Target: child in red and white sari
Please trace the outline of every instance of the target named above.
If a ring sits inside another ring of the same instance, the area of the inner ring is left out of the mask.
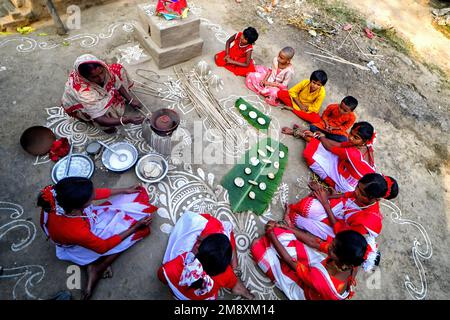
[[[311,183],[310,186],[313,190],[313,194],[304,198],[297,203],[289,205],[287,214],[285,218],[289,225],[305,230],[318,237],[324,240],[330,237],[334,237],[338,233],[345,230],[352,230],[357,232],[364,236],[368,244],[367,256],[363,264],[364,269],[369,272],[372,268],[379,263],[379,255],[376,240],[382,229],[382,215],[380,211],[379,198],[392,199],[398,195],[398,185],[394,178],[377,174],[366,174],[359,182],[355,191],[339,195],[329,195],[319,183]]]
[[[351,230],[345,231],[337,235],[335,239],[330,238],[324,241],[304,231],[278,224],[271,220],[266,226],[266,235],[254,241],[251,248],[252,256],[260,268],[290,300],[339,300],[350,299],[353,294],[352,286],[354,286],[357,268],[362,262],[366,251],[367,243],[363,236]]]
[[[317,132],[313,133],[307,130],[303,130],[296,126],[293,129],[285,127],[281,130],[285,134],[292,135],[297,138],[303,138],[308,142],[303,152],[303,155],[307,164],[313,172],[317,174],[321,179],[338,192],[342,193],[354,191],[360,179],[366,174],[375,173],[376,169],[374,161],[374,155],[373,146],[376,136],[373,126],[366,122],[358,122],[353,125],[349,137],[349,141],[340,143],[326,138],[325,133]]]
[[[81,266],[88,265],[88,283],[84,298],[89,298],[100,276],[106,271],[106,276],[111,275],[110,266],[120,253],[126,250],[151,233],[149,226],[152,220],[152,213],[158,209],[149,203],[149,196],[143,187],[134,187],[122,189],[94,189],[91,181],[85,178],[71,177],[60,180],[56,185],[46,186],[41,192],[38,199],[38,206],[42,207],[41,216],[41,226],[46,234],[56,246],[56,255],[59,259],[70,261]],[[109,199],[99,205],[93,205],[92,200]]]
[[[166,251],[163,260],[163,264],[158,271],[158,278],[170,288],[175,298],[181,300],[217,300],[218,293],[221,288],[229,288],[233,294],[241,295],[249,299],[254,299],[252,295],[235,274],[233,270],[237,268],[237,262],[236,247],[231,223],[220,221],[208,214],[202,214],[186,211],[177,222],[171,233]]]

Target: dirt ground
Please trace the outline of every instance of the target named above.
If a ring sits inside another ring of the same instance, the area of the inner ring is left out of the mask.
[[[379,37],[371,40],[356,28],[352,35],[366,54],[368,46],[375,47],[380,58],[373,60],[379,70],[377,74],[334,61],[317,59],[305,52],[321,53],[310,42],[347,60],[365,66],[370,60],[348,39],[344,42],[347,33],[335,22],[337,34],[331,37],[321,36],[313,37],[303,30],[287,25],[286,20],[293,12],[303,12],[319,20],[323,13],[314,7],[314,1],[282,0],[273,14],[274,23],[270,24],[255,14],[259,1],[244,0],[239,6],[233,1],[217,1],[192,0],[193,13],[202,17],[201,36],[205,42],[202,56],[182,65],[187,71],[202,60],[208,63],[212,72],[223,80],[223,87],[214,92],[223,105],[231,113],[236,97],[243,96],[272,117],[271,134],[289,147],[289,163],[281,185],[267,213],[260,217],[250,213],[231,215],[220,181],[232,166],[202,163],[193,165],[173,157],[168,178],[157,185],[146,185],[153,203],[161,208],[153,224],[152,235],[135,246],[113,265],[114,278],[101,281],[93,299],[171,299],[168,289],[157,281],[156,271],[160,264],[170,230],[183,209],[209,210],[217,216],[233,222],[237,236],[239,260],[243,273],[243,279],[259,299],[284,299],[282,295],[255,266],[248,253],[249,243],[261,233],[265,220],[281,218],[283,198],[292,203],[307,193],[306,184],[309,172],[300,156],[304,146],[303,142],[279,134],[280,127],[302,122],[286,112],[270,107],[247,90],[242,79],[237,79],[224,70],[214,66],[213,55],[223,48],[227,37],[250,25],[259,31],[260,37],[255,45],[255,63],[267,65],[283,46],[290,45],[296,49],[294,83],[309,76],[312,71],[320,68],[328,72],[327,95],[323,106],[339,101],[346,95],[353,95],[360,101],[356,112],[358,119],[370,122],[378,132],[375,154],[378,171],[397,178],[400,188],[400,196],[392,202],[383,202],[384,225],[378,241],[382,254],[382,263],[374,274],[359,274],[355,299],[448,299],[450,295],[449,269],[450,255],[450,169],[448,140],[450,128],[450,87],[444,75],[431,71],[419,61],[397,51]],[[0,37],[0,109],[5,115],[1,128],[0,221],[0,299],[46,299],[59,290],[67,290],[68,267],[70,263],[57,260],[53,243],[46,240],[39,226],[39,214],[34,202],[38,190],[51,182],[49,174],[53,165],[45,158],[36,159],[25,153],[18,143],[21,132],[31,125],[46,125],[62,137],[72,133],[80,153],[88,140],[99,139],[110,142],[123,137],[108,137],[67,119],[58,107],[66,79],[76,57],[84,53],[91,53],[112,62],[122,55],[119,49],[138,45],[128,24],[138,23],[134,3],[127,1],[118,1],[82,11],[82,30],[72,30],[66,40],[55,36],[53,27],[40,24],[36,34]],[[151,59],[143,57],[138,62],[124,63],[134,79],[138,79],[137,69],[153,70],[161,75],[166,84],[159,84],[168,93],[163,100],[152,96],[139,95],[152,110],[168,106],[177,110],[183,117],[176,150],[183,156],[195,154],[191,145],[195,139],[193,127],[198,117],[189,105],[170,101],[172,68],[158,71]],[[97,158],[93,181],[100,186],[126,186],[138,181],[133,171],[120,175],[107,172]],[[120,134],[136,145],[141,154],[149,150],[141,138],[140,128],[130,127]],[[437,44],[429,56],[444,69],[448,64],[448,51],[440,51],[435,37],[429,37],[430,45]],[[365,12],[364,4],[370,5],[370,1],[347,1],[349,5]],[[404,6],[403,11],[406,16],[415,14],[415,6]],[[391,17],[392,24],[401,29],[402,24]],[[377,1],[379,9],[390,1]],[[80,290],[72,289],[72,294],[77,297]],[[210,119],[201,119],[207,128]],[[206,135],[205,139],[213,144],[214,139]],[[224,292],[220,298],[233,298]],[[231,156],[238,158],[244,149]],[[37,36],[45,32],[50,36]]]
[[[345,1],[350,5],[359,10],[373,22],[382,26],[391,26],[410,41],[421,56],[426,58],[429,63],[433,63],[442,67],[449,76],[450,70],[450,54],[448,48],[448,39],[440,32],[433,27],[432,22],[432,16],[429,3],[431,1],[423,0],[401,0],[381,1],[365,0],[363,1]]]

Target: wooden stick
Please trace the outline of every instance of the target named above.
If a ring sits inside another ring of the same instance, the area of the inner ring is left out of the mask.
[[[229,116],[223,113],[222,107],[220,105],[217,100],[206,85],[199,79],[197,74],[194,73],[193,77],[199,81],[202,91],[192,85],[191,80],[180,66],[180,71],[174,66],[175,75],[176,74],[184,88],[193,106],[200,118],[205,117],[211,122],[212,128],[216,128],[224,137],[230,136],[234,142],[238,141],[238,138],[235,133],[232,126],[229,122]],[[225,141],[227,143],[226,138]]]
[[[337,49],[338,50],[343,46],[347,39],[350,35],[350,33],[353,31],[351,30],[350,30],[344,40],[341,44]]]
[[[212,94],[207,86],[204,85],[203,81],[199,78],[197,74],[195,74],[195,76],[200,83],[201,83],[203,88],[208,95],[219,107],[220,108],[216,108],[218,112],[222,115],[224,119],[231,128],[231,125],[228,120],[226,116],[223,113],[222,107],[221,107],[219,102],[217,100]],[[216,107],[215,104],[214,107]]]
[[[328,64],[335,65],[334,63],[328,61],[315,57],[314,59],[321,61]]]
[[[217,118],[218,111],[212,100],[211,102],[212,97],[208,95],[208,87],[207,89],[202,82],[202,89],[205,91],[206,95],[202,92],[198,92],[198,89],[193,87],[191,83],[187,78],[185,73],[178,74],[178,71],[174,68],[181,82],[185,87],[187,93],[197,112],[200,117],[204,117],[207,122],[208,122],[212,129],[216,128],[221,134],[225,138],[229,135],[235,143],[238,139],[233,131],[230,132],[230,129],[232,129],[232,125],[225,126],[226,118],[220,113],[221,118],[219,121]]]
[[[372,57],[377,59],[381,59],[379,58],[384,56],[380,55],[376,55],[370,54],[363,52],[363,51],[358,44],[355,39],[351,36],[351,40],[352,39],[354,43],[362,54],[365,55],[369,60]]]
[[[133,90],[130,89],[130,90],[133,94],[144,107],[145,108],[147,112],[151,114],[152,113],[151,111],[142,101],[136,94]]]
[[[316,48],[323,52],[328,54],[329,55],[337,58],[341,58],[339,57],[332,52],[319,46],[314,43],[310,41],[308,41],[306,42],[312,45]]]
[[[351,65],[358,68],[362,70],[370,71],[370,69],[368,67],[358,64],[350,62],[342,58],[335,58],[322,55],[314,53],[308,52],[304,52],[307,54],[324,58],[339,62],[346,64]]]
[[[353,36],[350,35],[350,37],[353,42],[362,54],[367,55],[360,47],[356,41],[353,37]]]
[[[239,126],[239,124],[236,119],[233,118],[224,113],[222,105],[220,103],[211,91],[209,87],[204,84],[198,76],[199,75],[195,74],[198,80],[201,81],[206,93],[207,93],[212,100],[214,106],[215,106],[219,113],[221,113],[224,118],[227,119],[231,120],[235,125]]]

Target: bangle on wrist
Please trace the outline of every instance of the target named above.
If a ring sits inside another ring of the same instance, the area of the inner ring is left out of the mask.
[[[123,117],[122,115],[119,119],[120,122],[122,126],[125,126],[125,123],[123,121]]]

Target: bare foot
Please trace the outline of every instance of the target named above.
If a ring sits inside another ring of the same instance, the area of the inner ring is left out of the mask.
[[[83,291],[81,296],[81,300],[89,300],[91,297],[91,292],[85,291]]]
[[[293,131],[293,136],[296,138],[300,138],[306,141],[306,142],[310,142],[310,141],[314,135],[313,134],[311,131],[304,129],[303,129],[298,126],[295,127]]]
[[[283,105],[279,108],[282,110],[286,110],[293,111],[294,110],[293,107],[292,107],[285,105]]]
[[[294,135],[294,130],[291,128],[287,127],[283,127],[281,131],[283,134],[290,135]]]
[[[244,285],[242,281],[238,279],[238,281],[237,283],[231,291],[233,295],[239,295],[247,299],[251,300],[255,299],[255,297]]]
[[[106,270],[103,272],[102,277],[104,279],[108,278],[112,278],[113,276],[112,266],[108,266]]]
[[[91,297],[94,288],[100,278],[100,275],[97,269],[97,266],[93,264],[89,264],[87,268],[88,277],[88,281],[86,289],[83,295],[82,296],[82,300],[89,300]]]

